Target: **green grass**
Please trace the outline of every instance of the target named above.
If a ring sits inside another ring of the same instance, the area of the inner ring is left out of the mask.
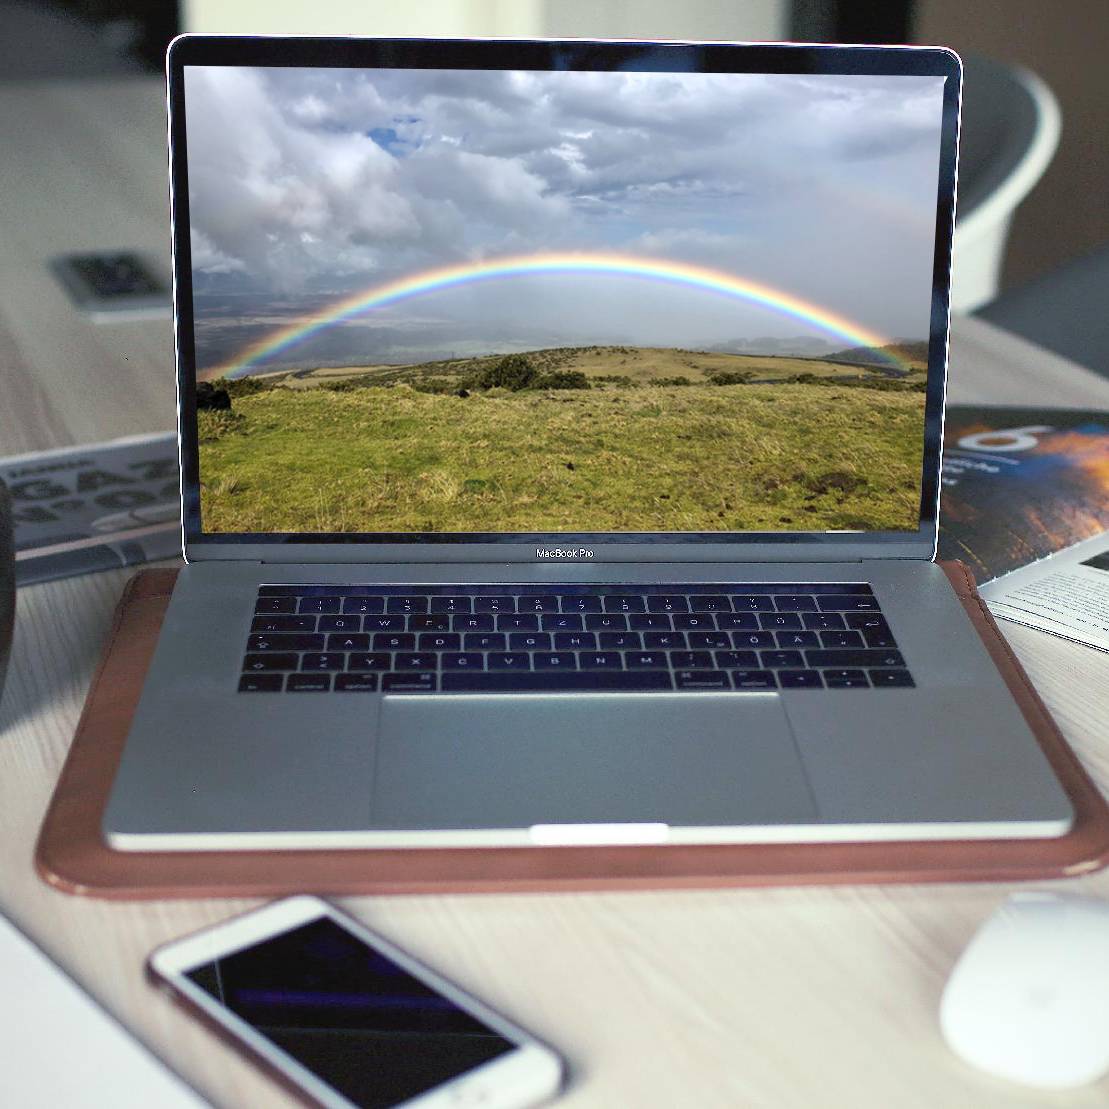
[[[234,415],[200,412],[201,495],[204,529],[211,531],[636,531],[915,528],[918,517],[923,395],[919,392],[799,384],[662,386],[645,381],[630,389],[609,385],[573,391],[473,392],[469,397],[421,392],[405,384],[340,391],[280,387],[234,397]]]

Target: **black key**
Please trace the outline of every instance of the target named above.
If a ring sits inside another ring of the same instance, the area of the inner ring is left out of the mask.
[[[813,595],[793,594],[776,594],[774,600],[778,611],[788,611],[792,612],[815,611],[817,607]]]
[[[324,645],[325,636],[314,634],[256,634],[249,636],[247,650],[252,651],[289,651],[322,650]]]
[[[559,671],[555,669],[525,672],[490,672],[467,674],[443,674],[443,692],[546,692],[671,690],[673,686],[668,671]]]
[[[872,648],[895,648],[897,645],[893,636],[887,631],[871,631],[867,630],[862,633],[866,646]]]
[[[452,630],[464,632],[475,631],[492,631],[494,627],[494,616],[487,614],[476,614],[472,615],[462,615],[450,617]]]
[[[678,689],[699,690],[730,689],[727,673],[717,670],[677,670],[673,676]]]
[[[416,632],[448,632],[450,625],[450,616],[440,614],[434,615],[416,615],[408,617],[408,630]]]
[[[527,631],[539,631],[539,616],[529,613],[523,613],[519,614],[512,613],[496,615],[496,626],[498,631],[508,632]]]
[[[801,652],[786,650],[759,651],[759,664],[762,669],[798,668],[804,667],[805,663]]]
[[[343,613],[350,614],[376,614],[384,612],[384,598],[379,596],[349,596],[344,598],[342,608]]]
[[[815,631],[779,631],[775,636],[779,649],[815,648],[820,646],[818,635]]]
[[[666,614],[652,613],[654,614],[632,614],[629,618],[629,625],[632,630],[643,631],[665,631],[672,630],[671,617]]]
[[[598,635],[599,645],[602,649],[617,649],[624,650],[641,649],[643,645],[641,634],[633,632],[603,632]],[[655,646],[678,646],[678,644],[655,644]],[[665,635],[665,633],[653,633],[657,635]],[[672,638],[674,633],[671,633],[667,638]]]
[[[441,666],[443,670],[483,670],[485,656],[479,652],[468,652],[464,653],[447,653],[441,656]]]
[[[649,648],[682,649],[687,646],[686,634],[682,632],[653,632],[643,635],[644,645]],[[603,642],[602,634],[602,646],[610,646]]]
[[[845,612],[844,617],[845,622],[848,627],[863,630],[869,629],[877,631],[888,631],[888,625],[886,619],[880,612],[868,611]]]
[[[581,668],[587,670],[622,669],[623,666],[621,656],[618,652],[582,652],[579,657],[579,664]]]
[[[576,658],[573,652],[538,652],[532,655],[533,666],[538,670],[562,669],[567,670],[575,670],[577,665]]]
[[[599,631],[618,630],[628,630],[627,616],[619,614],[606,614],[586,614],[585,619],[585,626],[587,630]]]
[[[348,660],[348,670],[353,671],[368,671],[389,670],[391,665],[389,653],[353,653]]]
[[[302,654],[300,669],[305,671],[312,670],[320,671],[341,670],[345,668],[346,660],[345,655],[340,652],[315,652]]]
[[[287,670],[297,670],[298,656],[292,653],[267,653],[248,654],[245,656],[242,668],[244,672]]]
[[[516,612],[515,597],[506,595],[498,595],[496,596],[479,596],[474,599],[473,609],[475,613],[509,613]]]
[[[463,636],[463,646],[466,651],[483,650],[504,650],[506,646],[506,636],[501,633],[469,633]]]
[[[845,594],[818,596],[818,608],[822,611],[860,611],[864,610],[879,611],[879,605],[873,596]]]
[[[351,632],[361,632],[362,617],[354,615],[320,615],[318,619],[318,630],[322,632],[340,631]]]
[[[625,654],[625,664],[630,669],[663,669],[667,667],[667,659],[664,652],[641,652],[633,651]]]
[[[819,632],[819,636],[822,647],[835,649],[840,648],[864,647],[864,642],[860,633],[854,630],[831,630]]]
[[[256,632],[314,632],[317,617],[310,615],[271,615],[269,616],[257,616],[252,620],[251,631]]]
[[[808,669],[798,670],[780,670],[777,674],[780,685],[784,688],[800,689],[823,688],[823,683],[819,671]]]
[[[288,675],[285,686],[287,692],[323,692],[330,691],[331,685],[331,675],[327,673],[301,673]]]
[[[838,613],[803,613],[802,621],[805,628],[814,630],[831,629],[839,629],[844,627],[843,617]]]
[[[404,616],[396,615],[373,615],[365,618],[363,630],[367,632],[379,632],[402,631],[406,630],[406,621]]]
[[[707,652],[671,651],[669,657],[670,665],[676,669],[711,669],[714,665],[711,655]]]
[[[549,595],[523,596],[518,599],[518,611],[537,614],[546,613],[557,613],[559,609],[559,600],[557,596]]]
[[[525,652],[498,652],[488,654],[488,669],[493,670],[526,670],[530,668],[530,656]]]
[[[434,597],[430,598],[430,611],[434,614],[451,614],[470,613],[472,609],[472,602],[469,596],[448,596]]]
[[[774,607],[773,597],[766,595],[733,595],[731,599],[732,607],[735,611],[772,611]]]
[[[342,599],[338,596],[310,596],[299,599],[298,611],[302,613],[313,613],[321,614],[339,613]]]
[[[708,630],[716,628],[716,621],[711,613],[677,613],[672,616],[674,628],[680,630]]]
[[[374,673],[353,673],[349,672],[335,675],[334,687],[335,691],[366,692],[375,692],[378,688],[378,675]]]
[[[618,613],[640,613],[645,611],[645,603],[643,597],[635,595],[621,595],[606,595],[603,600],[604,611]]]
[[[914,687],[915,683],[907,670],[900,669],[878,670],[869,670],[869,677],[873,686],[877,688],[886,687],[886,688],[895,687],[899,688]]]
[[[761,628],[773,630],[786,629],[801,629],[801,617],[796,613],[790,612],[759,613],[759,623]]]
[[[550,634],[538,632],[521,632],[508,635],[508,646],[511,651],[550,651],[552,644]]]
[[[740,613],[718,613],[715,618],[717,627],[721,630],[757,630],[759,626],[759,614],[752,612],[742,612]]]
[[[429,604],[429,598],[425,595],[389,596],[386,601],[386,612],[396,614],[420,614],[428,612]]]
[[[691,648],[703,648],[726,649],[732,646],[727,632],[702,632],[690,631],[686,637]]]
[[[751,670],[736,670],[731,672],[732,679],[736,689],[754,690],[761,689],[772,689],[777,688],[777,683],[773,672],[765,669],[755,669]]]
[[[327,651],[368,651],[370,647],[370,636],[365,634],[354,634],[332,633],[327,638]],[[315,649],[320,649],[319,645]],[[304,649],[314,649],[309,647]]]
[[[823,677],[828,689],[853,688],[869,688],[869,683],[863,670],[847,669],[838,669],[836,670],[824,670]]]
[[[283,613],[294,613],[297,608],[296,598],[292,597],[276,597],[259,597],[256,601],[255,612],[264,614]]]
[[[595,634],[588,632],[567,632],[554,635],[554,645],[557,650],[589,650],[595,648],[597,644]]]
[[[732,612],[732,607],[728,597],[720,595],[696,594],[689,597],[689,607],[692,612]]]
[[[543,615],[540,619],[542,629],[548,631],[567,631],[582,630],[584,626],[584,620],[581,614],[568,613],[562,614]]]
[[[660,595],[658,596],[648,596],[647,601],[647,608],[648,612],[667,613],[689,612],[689,602],[686,597],[677,595]]]
[[[394,670],[401,671],[420,670],[433,671],[437,668],[438,658],[436,654],[428,652],[418,653],[396,653],[394,660]]]
[[[596,596],[563,596],[560,598],[561,612],[566,613],[599,613],[602,607],[600,598]]]
[[[383,633],[373,635],[372,644],[374,650],[411,650],[415,648],[416,640],[415,635],[408,633],[399,633],[393,634]]]
[[[278,692],[282,690],[284,678],[281,674],[245,674],[241,677],[238,687],[238,692]]]
[[[383,676],[382,687],[384,692],[435,692],[437,675],[433,673],[424,672],[422,673],[388,673]]]
[[[775,633],[768,631],[760,631],[756,632],[731,632],[732,645],[739,649],[761,648],[775,648]]]
[[[901,653],[895,650],[874,650],[865,648],[852,650],[810,650],[805,652],[808,667],[884,667],[903,668],[905,663]]]
[[[457,633],[425,633],[418,636],[417,643],[417,649],[422,652],[429,651],[458,651],[461,647],[461,636]]]
[[[758,654],[754,651],[716,651],[714,658],[717,666],[722,669],[750,669],[759,667]]]

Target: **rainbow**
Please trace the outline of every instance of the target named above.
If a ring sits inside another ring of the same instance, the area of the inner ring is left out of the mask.
[[[852,346],[883,347],[891,340],[825,308],[772,287],[727,272],[691,264],[616,253],[549,253],[495,258],[437,268],[373,286],[333,303],[318,315],[274,331],[242,349],[232,360],[201,373],[202,379],[242,376],[257,364],[349,319],[408,299],[441,290],[508,277],[559,274],[585,274],[646,279],[694,288],[747,301],[800,321]],[[899,368],[905,368],[901,361],[887,353],[889,363]]]

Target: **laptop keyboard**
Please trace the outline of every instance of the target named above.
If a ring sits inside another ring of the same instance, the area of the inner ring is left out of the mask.
[[[870,586],[864,583],[635,585],[631,586],[564,585],[386,586],[272,585],[260,587],[239,683],[239,692],[380,692],[735,691],[911,688],[914,683]]]

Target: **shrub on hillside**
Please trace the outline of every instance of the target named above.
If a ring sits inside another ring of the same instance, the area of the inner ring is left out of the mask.
[[[511,354],[503,357],[480,372],[473,383],[476,387],[485,389],[496,388],[503,388],[513,391],[519,391],[532,385],[537,375],[535,368],[527,357],[521,354]]]
[[[551,389],[555,390],[578,389],[590,389],[590,383],[586,373],[579,371],[554,371],[534,378],[530,387],[537,389]]]
[[[723,386],[745,384],[749,383],[754,377],[753,371],[721,371],[708,375],[708,381],[713,385]]]

